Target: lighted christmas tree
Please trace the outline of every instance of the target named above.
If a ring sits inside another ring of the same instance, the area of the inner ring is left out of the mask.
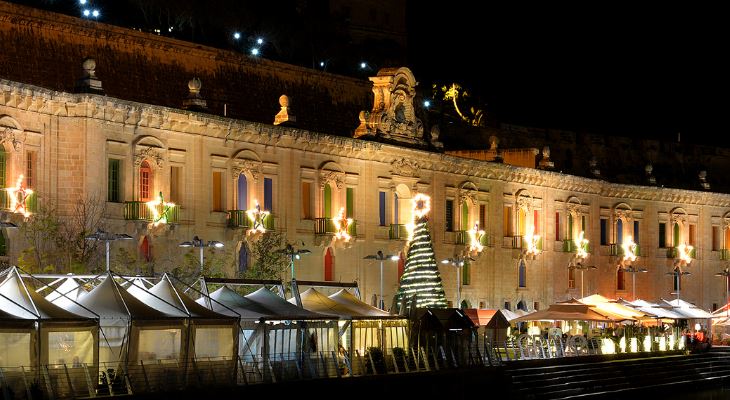
[[[415,307],[446,308],[447,302],[435,256],[431,238],[427,224],[428,219],[427,215],[430,210],[430,198],[426,195],[420,193],[413,198],[413,213],[414,223],[405,265],[405,269],[400,281],[400,285],[396,297],[398,304],[404,301],[410,302],[415,298]]]

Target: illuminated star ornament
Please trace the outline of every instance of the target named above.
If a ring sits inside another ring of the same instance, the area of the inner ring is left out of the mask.
[[[694,247],[690,245],[682,244],[680,244],[677,248],[677,255],[681,263],[688,265],[691,263],[692,259],[690,255]]]
[[[255,201],[255,207],[246,211],[247,216],[252,223],[252,227],[247,232],[247,234],[252,235],[259,233],[263,233],[266,231],[264,223],[265,218],[269,215],[269,211],[262,211],[260,205],[257,200],[253,200]]]
[[[631,262],[635,261],[637,257],[635,253],[636,253],[636,243],[631,239],[633,238],[629,235],[624,238],[622,245],[622,248],[624,252],[623,259],[624,262],[631,261]]]
[[[15,187],[8,188],[4,189],[8,192],[8,196],[10,200],[10,210],[15,213],[20,213],[25,217],[29,217],[31,213],[27,209],[26,202],[29,196],[33,194],[33,190],[29,188],[25,188],[23,184],[24,177],[21,173],[19,176]]]
[[[170,213],[176,204],[169,202],[165,202],[162,192],[159,192],[159,197],[157,200],[153,200],[146,203],[149,209],[153,216],[151,224],[154,226],[158,226],[160,224],[167,224],[170,217]]]
[[[526,256],[536,256],[541,253],[538,247],[539,240],[541,235],[534,235],[534,226],[530,225],[527,228],[526,233],[524,237],[526,247],[524,251]]]
[[[345,213],[345,209],[343,206],[340,210],[337,218],[333,219],[333,223],[336,231],[334,236],[335,240],[342,240],[347,243],[352,238],[348,232],[350,226],[353,220],[350,218],[346,218]]]
[[[467,231],[470,239],[469,246],[469,251],[478,253],[482,251],[484,246],[481,244],[481,240],[486,231],[480,230],[478,222],[475,224],[473,229]]]
[[[429,196],[422,193],[417,193],[412,200],[413,206],[412,212],[414,219],[418,219],[423,218],[427,216],[431,209],[431,200]]]
[[[588,255],[587,250],[589,242],[588,240],[584,238],[584,230],[579,233],[578,239],[576,243],[577,245],[576,254],[576,258],[585,259]]]

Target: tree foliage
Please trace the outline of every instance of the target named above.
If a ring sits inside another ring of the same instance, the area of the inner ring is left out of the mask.
[[[248,268],[243,275],[244,278],[260,279],[283,279],[285,272],[289,265],[289,261],[287,256],[279,251],[286,245],[284,235],[279,232],[274,231],[272,232],[267,232],[252,242],[242,244],[249,246],[250,256],[251,261]]]

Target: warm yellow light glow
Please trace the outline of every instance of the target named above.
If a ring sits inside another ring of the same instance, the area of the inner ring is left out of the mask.
[[[662,336],[660,337],[659,338],[659,351],[666,351],[667,349],[666,337]]]
[[[484,246],[481,243],[481,239],[485,233],[485,231],[479,229],[479,225],[477,221],[475,224],[473,229],[467,231],[470,239],[469,246],[469,251],[478,253],[482,251]]]
[[[676,342],[676,339],[674,333],[673,333],[671,334],[670,334],[668,342],[668,347],[670,351],[674,350]]]
[[[684,350],[686,346],[686,336],[682,335],[679,338],[678,344],[677,348],[679,349],[677,350]]]
[[[408,236],[407,240],[409,243],[413,240],[415,228],[415,224],[411,222],[408,223],[404,225],[406,229]]]
[[[601,341],[601,353],[604,354],[615,354],[616,352],[615,344],[613,340],[608,338],[603,338]]]
[[[538,243],[541,235],[534,235],[534,226],[529,224],[526,228],[526,233],[524,237],[526,247],[525,248],[525,254],[529,256],[535,256],[541,252],[538,248]]]
[[[630,351],[631,353],[635,353],[638,352],[638,342],[637,338],[634,337],[630,339],[630,346],[629,344]]]
[[[621,353],[626,353],[626,346],[627,348],[626,337],[624,336],[620,338],[619,345],[619,346]]]
[[[161,191],[158,199],[147,202],[146,204],[153,216],[151,224],[154,226],[158,226],[160,224],[164,224],[168,223],[169,213],[175,205],[174,203],[170,202],[165,202]]]
[[[693,246],[684,244],[679,244],[681,245],[677,246],[677,251],[678,249],[677,255],[681,262],[686,263],[684,264],[688,265],[691,263],[692,259],[689,253],[693,250]]]
[[[429,196],[423,193],[417,193],[412,200],[412,214],[415,219],[418,219],[426,216],[430,212],[431,208],[431,200]]]
[[[624,252],[623,259],[624,262],[629,261],[635,261],[637,257],[635,253],[636,251],[636,243],[632,240],[632,236],[628,235],[623,239],[622,248]]]
[[[528,335],[535,336],[539,336],[541,333],[540,327],[536,326],[532,326],[528,328]]]
[[[581,231],[578,236],[578,238],[576,242],[577,247],[576,254],[576,258],[584,259],[588,256],[587,249],[589,241],[588,240],[584,238],[584,231]]]
[[[650,351],[651,349],[651,337],[650,335],[646,335],[644,338],[643,345],[643,351],[646,352]]]
[[[337,218],[333,219],[333,223],[335,227],[335,240],[342,240],[348,243],[351,237],[348,231],[351,224],[353,220],[350,218],[346,218],[345,213],[345,208],[341,207]]]
[[[10,210],[15,213],[19,213],[28,218],[31,214],[26,207],[26,201],[29,196],[33,194],[33,190],[29,188],[25,188],[23,185],[24,175],[20,174],[15,187],[6,188],[10,202]]]
[[[250,229],[247,231],[247,235],[253,235],[259,233],[263,233],[266,231],[264,222],[265,218],[269,215],[269,211],[262,211],[259,202],[256,200],[254,200],[255,205],[254,208],[247,210],[246,213],[248,217],[252,224]]]

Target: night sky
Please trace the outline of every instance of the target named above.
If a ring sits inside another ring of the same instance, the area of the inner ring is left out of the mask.
[[[408,50],[404,58],[420,83],[420,89],[428,94],[431,82],[458,82],[472,94],[473,104],[486,108],[490,122],[508,122],[528,126],[661,139],[676,141],[680,131],[682,140],[730,147],[730,142],[722,139],[725,128],[724,116],[728,109],[728,31],[723,13],[716,9],[670,8],[665,3],[638,7],[634,4],[606,4],[604,8],[552,4],[539,8],[524,3],[508,8],[478,1],[452,0],[445,2],[408,0]],[[235,30],[266,35],[268,42],[262,56],[313,68],[324,58],[330,59],[327,71],[366,78],[369,74],[355,70],[360,58],[359,50],[341,37],[337,21],[328,20],[327,3],[323,1],[285,0],[266,2],[255,0],[86,0],[103,11],[101,22],[150,30],[156,25],[177,24],[183,28],[164,35],[244,52],[248,44],[232,42],[231,35]],[[14,0],[20,3],[80,16],[78,0]]]
[[[453,1],[448,3],[418,2],[419,11],[411,13],[410,60],[418,80],[454,78],[478,90],[498,119],[541,127],[551,127],[675,140],[680,131],[682,142],[693,141],[728,146],[730,141],[724,139],[725,115],[728,109],[727,70],[728,31],[718,10],[706,9],[665,8],[666,4],[655,3],[656,8],[638,8],[621,5],[616,9],[585,9],[576,7],[529,9],[526,4],[520,8],[504,9],[487,5],[475,6]]]

